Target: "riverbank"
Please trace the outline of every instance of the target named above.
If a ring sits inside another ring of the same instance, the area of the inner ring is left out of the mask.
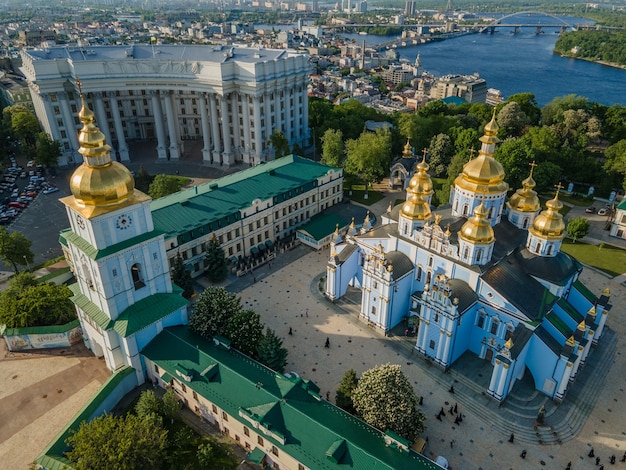
[[[577,56],[564,53],[558,52],[554,49],[554,54],[560,55],[560,57],[564,58],[568,58],[602,65],[622,70],[626,70],[626,64],[620,64],[594,59]]]

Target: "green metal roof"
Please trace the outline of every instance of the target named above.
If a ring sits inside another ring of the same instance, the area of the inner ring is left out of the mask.
[[[327,214],[323,213],[315,216],[307,223],[298,228],[298,232],[305,232],[317,241],[321,240],[335,231],[337,224],[340,229],[346,226],[349,222],[342,217],[336,214]]]
[[[176,377],[175,368],[181,366],[193,372],[193,380],[184,384],[214,404],[245,425],[251,427],[258,422],[259,430],[271,444],[292,456],[308,468],[323,469],[338,469],[348,465],[356,469],[440,469],[435,463],[413,451],[405,452],[385,445],[384,434],[320,397],[319,390],[313,383],[296,377],[288,378],[275,372],[233,349],[229,350],[190,332],[185,326],[166,328],[142,350],[141,354],[159,366],[166,373]],[[336,452],[335,443],[345,440],[345,452]],[[209,379],[205,372],[210,369],[213,374]]]
[[[260,449],[257,446],[253,451],[248,454],[248,459],[252,462],[258,465],[260,465],[266,456],[265,452],[264,452]]]
[[[578,324],[584,320],[584,316],[579,312],[564,298],[559,298],[557,304],[563,309],[565,313],[569,316]]]
[[[566,325],[564,321],[559,318],[557,314],[552,310],[545,318],[567,339],[574,331]]]
[[[10,336],[34,334],[53,334],[64,333],[76,327],[80,326],[80,321],[77,319],[62,325],[56,325],[32,327],[16,328],[6,328],[0,332],[3,336]]]
[[[157,321],[167,315],[182,308],[188,304],[188,300],[182,297],[183,290],[173,285],[173,293],[157,293],[149,296],[135,303],[127,308],[114,322],[113,329],[123,337],[127,337]]]
[[[71,243],[76,246],[89,257],[94,260],[100,259],[123,250],[140,244],[146,241],[157,237],[164,234],[158,230],[154,230],[129,239],[113,245],[101,250],[99,250],[92,245],[86,240],[75,233],[71,231],[65,231],[61,232],[59,240],[63,244],[67,246],[67,243]]]
[[[264,200],[286,194],[304,186],[314,187],[318,179],[331,171],[341,171],[340,169],[327,166],[298,156],[290,155],[276,160],[252,167],[207,183],[151,201],[151,208],[155,227],[166,233],[168,238],[189,233],[190,231],[225,219],[229,217],[232,223],[240,217],[239,211],[248,207],[257,199]],[[210,233],[212,229],[207,229],[205,233]]]
[[[128,366],[124,366],[116,371],[101,387],[93,398],[74,417],[57,436],[42,452],[35,461],[47,470],[69,470],[74,468],[73,463],[68,460],[64,455],[69,449],[65,442],[72,432],[77,430],[82,422],[91,419],[94,413],[103,402],[122,381],[131,374],[135,373],[135,369]]]
[[[86,296],[81,293],[79,283],[75,283],[68,286],[74,295],[69,299],[73,302],[88,316],[103,330],[109,329],[111,325],[111,320],[105,312],[103,311]]]
[[[626,198],[624,198],[617,207],[617,210],[626,210]]]
[[[590,302],[594,304],[598,300],[596,296],[579,280],[578,279],[575,283],[574,281],[573,287],[577,290]]]

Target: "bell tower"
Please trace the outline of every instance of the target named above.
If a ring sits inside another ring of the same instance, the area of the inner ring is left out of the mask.
[[[150,208],[150,197],[134,188],[134,180],[129,170],[122,164],[111,160],[110,147],[95,122],[94,114],[87,106],[81,89],[82,110],[78,114],[83,126],[79,134],[80,152],[85,160],[74,172],[70,181],[71,196],[62,198],[71,227],[61,232],[62,248],[77,281],[71,288],[74,293],[73,299],[83,331],[85,344],[98,356],[104,356],[109,369],[115,370],[124,365],[130,365],[137,371],[139,384],[143,382],[143,373],[138,353],[164,326],[187,323],[187,300],[181,296],[181,289],[172,285],[163,234],[155,231]]]

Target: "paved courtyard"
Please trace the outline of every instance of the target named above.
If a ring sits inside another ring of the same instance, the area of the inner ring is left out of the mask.
[[[256,281],[240,291],[244,306],[251,308],[261,315],[263,322],[284,338],[284,346],[290,351],[287,369],[315,382],[324,396],[329,391],[331,400],[345,371],[353,367],[359,374],[368,369],[387,362],[400,364],[414,386],[417,395],[424,397],[423,410],[427,418],[427,428],[424,434],[428,439],[426,453],[431,459],[444,454],[454,469],[510,469],[563,468],[571,461],[573,470],[595,468],[595,460],[586,456],[592,446],[601,463],[607,464],[611,455],[617,456],[617,465],[626,468],[626,463],[618,462],[626,450],[625,358],[620,350],[625,333],[623,304],[626,299],[626,289],[591,270],[585,269],[581,279],[596,293],[607,287],[611,288],[613,308],[607,324],[617,337],[617,351],[612,364],[607,364],[608,376],[591,385],[598,394],[588,399],[591,411],[587,420],[580,423],[580,430],[574,437],[552,445],[538,445],[527,437],[516,438],[512,444],[508,442],[510,433],[480,414],[482,397],[448,393],[450,383],[460,387],[454,376],[431,371],[422,358],[413,355],[406,343],[413,343],[416,338],[385,338],[360,322],[349,306],[337,307],[323,298],[318,288],[318,281],[324,272],[329,251],[311,252],[301,246],[295,250],[307,250],[305,255],[280,270],[263,268],[256,271]],[[552,402],[545,399],[548,411],[546,422],[555,428],[569,424],[558,422],[564,418]],[[447,412],[441,423],[434,418],[442,406],[446,410],[456,404],[465,417],[460,425],[454,425],[454,417]],[[484,408],[489,414],[498,413],[498,407],[488,399],[492,406]],[[519,425],[529,421],[520,418],[518,423],[512,423],[511,429],[522,429]],[[530,424],[523,435],[535,434]],[[523,449],[527,451],[525,460],[519,457]],[[327,337],[332,347],[323,348]],[[537,407],[528,412],[533,416]],[[289,328],[293,329],[293,335],[288,334]]]

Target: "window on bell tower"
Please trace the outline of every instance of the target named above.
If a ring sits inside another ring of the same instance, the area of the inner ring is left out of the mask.
[[[133,283],[135,290],[137,290],[143,287],[145,287],[145,283],[143,282],[142,275],[140,267],[140,265],[136,263],[131,268],[131,272]]]

